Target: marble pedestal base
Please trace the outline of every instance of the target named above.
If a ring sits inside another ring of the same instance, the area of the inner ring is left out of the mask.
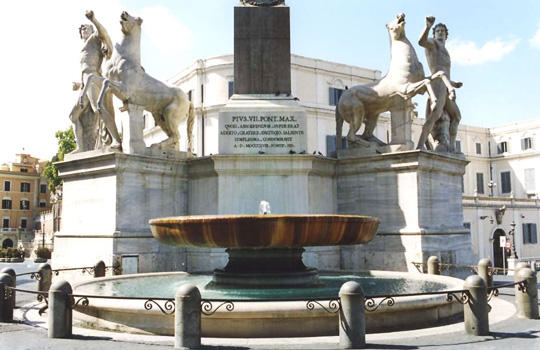
[[[445,263],[474,263],[469,231],[463,227],[463,217],[461,179],[467,163],[463,158],[422,151],[409,151],[373,156],[339,159],[337,172],[338,214],[358,214],[378,217],[381,223],[376,237],[367,245],[352,247],[342,247],[342,264],[346,266],[361,267],[368,269],[400,270],[416,270],[412,262],[425,262],[430,255],[437,255]]]

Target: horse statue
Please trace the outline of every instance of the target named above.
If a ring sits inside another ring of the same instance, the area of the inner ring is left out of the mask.
[[[193,136],[194,108],[187,96],[181,89],[169,86],[147,74],[140,63],[140,47],[142,18],[134,18],[125,11],[120,15],[122,36],[120,42],[115,45],[113,56],[106,62],[104,73],[105,79],[98,100],[98,108],[103,110],[103,102],[107,95],[111,93],[123,101],[122,111],[129,110],[129,104],[140,106],[152,114],[157,125],[164,131],[168,138],[160,143],[160,147],[179,149],[180,133],[179,124],[187,118],[188,154],[193,151]]]
[[[373,134],[379,114],[391,110],[396,103],[396,99],[407,100],[419,93],[428,92],[433,108],[437,102],[430,83],[434,79],[443,77],[444,71],[437,72],[430,77],[425,76],[423,66],[419,61],[415,51],[405,34],[405,14],[399,13],[395,19],[386,25],[390,37],[391,55],[391,60],[388,73],[382,78],[376,81],[356,86],[344,91],[336,107],[336,148],[341,150],[342,127],[345,120],[349,125],[349,131],[347,137],[348,142],[354,147],[362,144],[369,145],[369,140],[373,138]],[[356,134],[364,122],[365,128],[363,133],[359,138]],[[453,91],[453,87],[449,86],[449,91]]]

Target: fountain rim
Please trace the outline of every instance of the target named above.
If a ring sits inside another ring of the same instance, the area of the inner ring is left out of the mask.
[[[161,224],[174,223],[179,221],[184,222],[203,222],[221,219],[233,219],[237,220],[242,219],[251,220],[255,219],[264,220],[269,220],[281,218],[292,219],[301,219],[305,218],[316,219],[318,218],[323,219],[333,218],[338,219],[375,221],[380,223],[380,219],[376,217],[363,215],[330,214],[206,214],[204,215],[196,215],[174,216],[164,217],[152,219],[149,220],[149,224]]]

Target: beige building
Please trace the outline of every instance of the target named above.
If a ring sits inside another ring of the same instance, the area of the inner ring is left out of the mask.
[[[0,209],[1,226],[0,227],[0,243],[2,248],[13,247],[17,247],[21,243],[25,244],[31,242],[34,237],[34,230],[40,229],[39,216],[40,211],[50,209],[49,199],[50,195],[47,184],[47,180],[42,176],[42,172],[47,162],[42,161],[27,154],[17,154],[14,162],[0,165],[0,194],[2,198],[2,205]]]
[[[469,161],[463,181],[464,225],[471,229],[473,251],[479,257],[489,257],[498,267],[503,265],[503,249],[499,248],[500,236],[509,237],[513,231],[518,258],[540,257],[540,245],[537,238],[540,221],[540,205],[536,183],[540,184],[540,150],[537,145],[540,128],[540,118],[491,128],[485,128],[463,125],[459,126],[457,147],[464,153]],[[335,150],[335,120],[334,111],[341,92],[348,87],[368,82],[381,77],[381,72],[373,70],[294,55],[291,55],[291,82],[292,94],[306,110],[307,116],[308,153],[317,152],[328,155]],[[218,154],[218,113],[226,104],[233,91],[233,55],[198,60],[171,78],[169,82],[184,90],[195,105],[197,117],[195,129],[195,152],[199,155]],[[149,144],[162,140],[165,136],[154,124],[151,117],[145,117],[145,140]],[[380,140],[391,142],[390,119],[387,115],[381,115],[375,134]],[[424,120],[413,116],[413,140],[418,139]],[[184,133],[182,149],[186,148]],[[496,213],[499,209],[499,221]]]

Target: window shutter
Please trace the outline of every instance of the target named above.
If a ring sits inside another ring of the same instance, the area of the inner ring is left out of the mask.
[[[533,223],[529,225],[531,226],[530,229],[531,243],[537,244],[537,236],[536,223]]]
[[[524,244],[529,243],[528,226],[529,225],[525,224],[526,223],[522,224],[522,228],[523,242]]]

